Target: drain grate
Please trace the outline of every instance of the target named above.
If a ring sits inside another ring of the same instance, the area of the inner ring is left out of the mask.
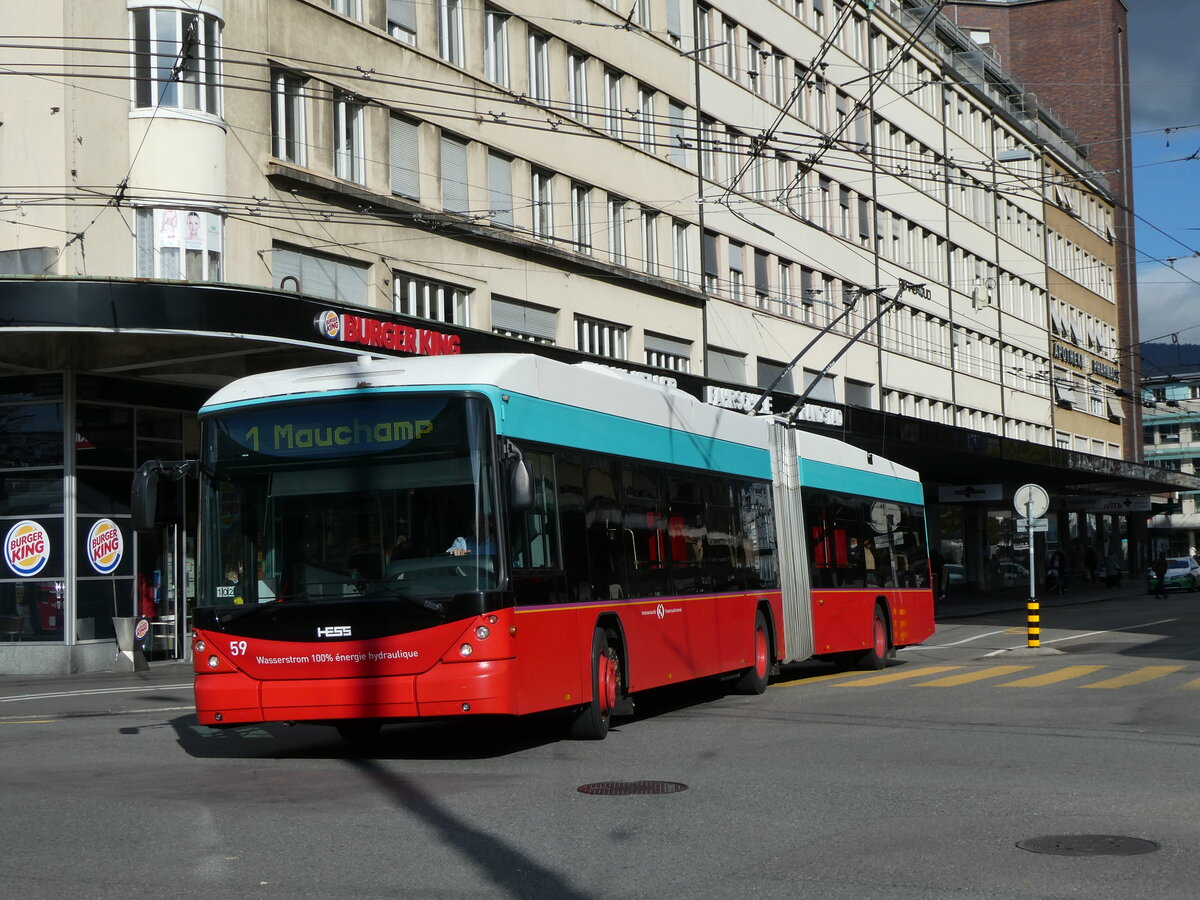
[[[1069,856],[1133,855],[1153,852],[1160,849],[1160,845],[1153,841],[1125,836],[1111,835],[1081,834],[1083,835],[1052,835],[1026,839],[1017,842],[1016,847],[1032,852]]]
[[[583,785],[577,788],[578,792],[594,795],[612,796],[627,795],[651,795],[675,793],[687,790],[688,785],[676,782],[644,780],[640,781],[613,781],[592,783]]]

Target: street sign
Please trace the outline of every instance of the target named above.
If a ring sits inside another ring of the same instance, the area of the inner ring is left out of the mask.
[[[994,501],[1002,499],[1002,486],[999,482],[988,484],[952,485],[942,485],[938,487],[939,501],[945,503],[950,503],[966,501]]]
[[[1034,518],[1032,521],[1032,530],[1030,527],[1031,520],[1023,518],[1016,519],[1017,528],[1021,531],[1048,532],[1049,528],[1049,520],[1045,518]]]
[[[1019,514],[1031,516],[1036,519],[1044,515],[1049,507],[1049,498],[1045,489],[1039,485],[1033,484],[1026,484],[1016,490],[1014,497],[1014,508]]]

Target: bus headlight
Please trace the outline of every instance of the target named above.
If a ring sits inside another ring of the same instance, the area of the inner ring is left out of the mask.
[[[218,657],[213,655],[208,658],[207,663],[210,668],[214,669],[220,666],[220,661]]]
[[[466,657],[470,657],[473,653],[473,646],[468,643],[465,643],[461,645],[459,652],[461,656]]]
[[[206,646],[203,640],[196,641],[195,650],[198,653],[202,653],[206,651]]]
[[[480,640],[486,640],[490,635],[490,629],[484,625],[478,626],[475,631],[475,636]]]

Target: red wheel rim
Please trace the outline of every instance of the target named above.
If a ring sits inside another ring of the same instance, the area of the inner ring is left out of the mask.
[[[887,651],[886,630],[882,619],[877,616],[874,619],[873,629],[874,649],[875,654],[881,658],[885,656]]]
[[[754,639],[754,667],[757,675],[760,679],[766,677],[768,670],[769,645],[767,635],[763,628],[756,628]]]
[[[606,716],[615,705],[617,689],[617,668],[612,658],[606,653],[601,655],[598,664],[597,680],[598,686],[598,698],[601,714]]]

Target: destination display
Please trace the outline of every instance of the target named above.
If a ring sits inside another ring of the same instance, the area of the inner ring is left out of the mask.
[[[434,451],[463,443],[465,436],[466,407],[479,402],[468,399],[424,396],[419,398],[387,397],[299,405],[267,406],[226,414],[209,419],[208,449],[216,462],[247,462],[257,457],[282,458],[334,458],[384,454],[418,448]]]

